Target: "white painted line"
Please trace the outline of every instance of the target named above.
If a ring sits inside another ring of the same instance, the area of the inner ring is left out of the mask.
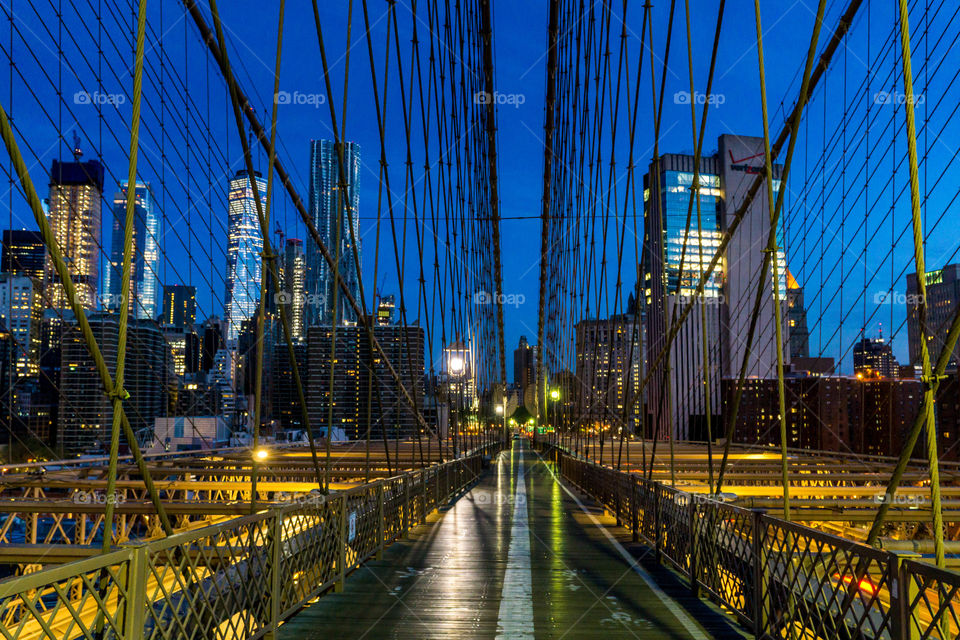
[[[671,598],[664,592],[655,581],[639,564],[636,560],[586,507],[579,499],[554,472],[538,452],[537,454],[541,461],[559,485],[577,504],[581,509],[604,534],[630,566],[673,614],[694,640],[707,640],[707,636],[688,614]]]
[[[513,498],[513,513],[507,562],[503,582],[498,620],[497,640],[534,639],[531,554],[525,482],[523,448],[520,448],[516,486]]]

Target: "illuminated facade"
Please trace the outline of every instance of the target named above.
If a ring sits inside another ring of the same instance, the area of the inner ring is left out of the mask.
[[[225,304],[226,343],[235,349],[243,321],[254,316],[259,302],[262,271],[262,260],[263,242],[252,184],[245,170],[240,170],[229,183],[228,204],[228,247]],[[266,182],[256,171],[254,177],[264,207],[266,200]]]
[[[42,287],[46,254],[45,246],[41,234],[37,231],[8,229],[3,231],[2,250],[2,265],[0,271],[16,275],[26,276],[34,279],[37,284]]]
[[[131,318],[156,320],[160,311],[159,302],[159,254],[160,220],[155,206],[153,193],[149,183],[137,182],[135,188],[135,199],[129,311]],[[120,184],[120,191],[114,196],[111,250],[105,277],[103,307],[111,311],[118,311],[121,306],[124,235],[127,201],[127,181]]]
[[[724,230],[732,225],[750,185],[763,170],[763,139],[725,134],[718,139],[718,153],[700,159],[699,210],[693,196],[694,156],[666,153],[645,177],[645,232],[644,296],[647,332],[647,361],[653,363],[664,349],[671,322],[685,306],[694,305],[672,343],[669,363],[664,359],[653,373],[645,395],[654,432],[660,437],[701,440],[706,436],[708,387],[703,382],[709,373],[710,415],[720,414],[720,378],[736,376],[746,358],[748,377],[775,377],[777,359],[775,335],[773,285],[769,286],[770,295],[763,297],[752,349],[747,353],[746,338],[758,285],[757,279],[771,225],[766,188],[761,188],[749,206],[719,263],[706,281],[702,298],[692,297],[720,244]],[[787,302],[786,274],[781,225],[778,234],[777,262],[785,363],[789,364],[789,329],[785,321]],[[779,192],[781,167],[774,166],[774,197]],[[768,270],[767,280],[772,283],[772,270]]]
[[[40,335],[43,307],[41,294],[36,280],[31,277],[0,273],[0,319],[11,335],[15,350],[15,370],[18,377],[37,377],[39,373],[40,343]]]
[[[960,264],[950,264],[939,270],[927,272],[925,276],[927,303],[927,337],[931,366],[935,364],[944,346],[949,327],[960,306]],[[906,298],[908,339],[910,364],[916,366],[922,366],[919,318],[918,314],[919,290],[916,274],[911,272],[907,277],[907,294]],[[957,344],[949,361],[950,369],[956,369],[960,360],[960,343]]]
[[[306,338],[305,328],[306,294],[306,259],[303,249],[302,243],[299,239],[291,238],[286,241],[282,274],[282,287],[288,306],[289,312],[288,317],[290,324],[292,338],[298,342],[304,342]]]
[[[48,220],[63,257],[68,265],[72,281],[76,288],[79,303],[86,309],[95,309],[97,302],[97,289],[100,276],[99,272],[101,215],[104,169],[96,160],[81,162],[77,151],[77,161],[69,162],[53,161],[50,175]],[[51,309],[67,309],[71,306],[51,260],[48,256],[46,261],[44,287]]]
[[[584,319],[575,326],[576,346],[576,379],[579,383],[576,388],[576,414],[588,428],[605,429],[617,434],[622,427],[627,433],[634,433],[639,431],[642,406],[633,395],[640,386],[642,379],[642,333],[635,316],[626,314],[604,319]]]
[[[332,258],[337,254],[336,240],[339,235],[339,275],[355,299],[360,302],[359,287],[360,261],[354,257],[353,239],[357,240],[356,254],[360,256],[360,235],[358,222],[360,158],[360,148],[357,143],[345,142],[343,151],[346,194],[341,194],[338,155],[333,140],[313,140],[310,149],[310,167],[309,212],[324,244],[329,250]],[[314,243],[309,243],[307,250],[307,277],[306,282],[308,326],[327,325],[333,322],[334,273]],[[358,318],[340,290],[338,296],[337,323],[355,323]],[[337,234],[337,220],[343,221]]]
[[[162,324],[180,327],[186,327],[196,323],[196,287],[185,285],[163,285],[163,313]]]

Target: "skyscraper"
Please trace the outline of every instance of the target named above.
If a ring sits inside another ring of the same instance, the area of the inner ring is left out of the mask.
[[[575,325],[576,370],[578,414],[588,427],[602,427],[616,433],[621,426],[628,433],[635,433],[640,427],[641,403],[634,401],[633,395],[640,386],[642,357],[641,348],[641,334],[635,316],[624,314],[605,319],[583,319]]]
[[[931,366],[935,364],[943,348],[950,324],[960,305],[960,264],[950,264],[939,270],[932,271],[925,273],[927,320],[926,330]],[[907,275],[907,321],[910,364],[916,366],[922,365],[918,309],[919,290],[916,272]],[[951,368],[956,368],[960,360],[960,343],[957,344],[949,362]]]
[[[187,285],[163,285],[163,324],[179,327],[185,327],[196,323],[196,287]]]
[[[292,339],[303,343],[306,339],[305,327],[306,283],[306,259],[301,240],[294,238],[290,238],[286,240],[281,284],[286,300],[289,304],[288,312]]]
[[[354,256],[353,239],[357,241],[356,253],[360,256],[358,214],[359,200],[360,146],[350,141],[343,144],[344,173],[346,193],[341,192],[338,155],[334,142],[327,140],[312,140],[310,150],[310,171],[309,210],[314,224],[324,244],[329,249],[332,259],[339,252],[339,275],[355,299],[359,300],[359,286],[360,262]],[[307,250],[307,325],[312,326],[332,323],[334,315],[333,301],[334,273],[314,243],[309,243]],[[338,308],[336,315],[339,323],[354,323],[358,319],[340,291]],[[341,221],[338,234],[337,220]],[[339,236],[339,250],[336,241]]]
[[[245,170],[240,170],[229,183],[228,204],[228,247],[225,304],[226,341],[229,347],[235,348],[243,321],[253,317],[259,302],[262,271],[262,260],[263,242],[252,184]],[[261,200],[266,205],[266,183],[256,171],[254,175]]]
[[[95,160],[80,162],[80,150],[75,150],[75,162],[53,161],[50,175],[48,220],[74,283],[80,304],[87,309],[95,309],[99,277],[99,264],[101,217],[101,202],[105,169]],[[71,306],[51,260],[48,256],[46,261],[44,286],[51,309],[65,309]]]
[[[758,285],[757,279],[769,233],[770,222],[766,188],[761,188],[748,208],[721,261],[707,280],[702,301],[690,299],[717,249],[724,231],[731,225],[751,182],[763,171],[764,154],[762,138],[728,135],[721,135],[716,155],[700,159],[700,218],[698,227],[696,200],[691,208],[694,156],[667,154],[660,158],[658,175],[654,175],[654,164],[645,179],[645,213],[648,231],[644,238],[647,260],[644,266],[647,333],[647,361],[652,363],[664,349],[672,318],[689,302],[705,308],[693,308],[676,336],[670,354],[670,362],[663,361],[654,372],[646,395],[654,429],[660,437],[668,436],[668,424],[677,438],[689,438],[692,425],[702,425],[706,417],[706,394],[703,346],[705,333],[712,414],[720,413],[720,378],[737,377],[747,352],[746,338]],[[775,377],[777,360],[771,268],[767,274],[769,295],[763,297],[754,340],[747,362],[747,375],[755,377]],[[783,332],[785,364],[789,362],[789,329],[784,321],[787,307],[782,229],[778,229],[777,263]],[[774,197],[780,189],[780,165],[774,166]]]
[[[0,273],[0,319],[11,334],[15,350],[15,371],[19,377],[35,377],[39,375],[40,335],[43,309],[40,291],[36,280],[26,276]]]
[[[44,268],[46,256],[45,246],[40,233],[36,231],[9,229],[3,231],[2,250],[2,260],[0,260],[0,271],[16,275],[26,276],[34,279],[38,286],[42,286],[44,278]]]
[[[381,296],[377,309],[376,316],[376,324],[380,326],[387,326],[393,323],[395,308],[396,307],[394,295]]]
[[[786,315],[789,328],[789,352],[791,360],[809,357],[809,332],[807,324],[807,316],[804,303],[804,290],[788,270],[787,274],[787,310]]]
[[[134,220],[129,309],[130,316],[139,319],[156,320],[159,313],[159,230],[160,220],[155,208],[153,193],[150,184],[138,181],[135,186]],[[110,259],[105,276],[104,308],[111,311],[118,311],[121,303],[124,242],[127,199],[127,181],[122,181],[114,199]]]
[[[854,345],[853,356],[854,370],[858,377],[894,379],[899,377],[899,364],[895,358],[890,344],[886,343],[882,337],[875,339],[864,337]]]
[[[528,344],[526,336],[521,336],[518,345],[513,354],[514,362],[514,383],[520,392],[520,398],[524,399],[524,394],[528,386],[535,383],[536,369],[536,348]]]

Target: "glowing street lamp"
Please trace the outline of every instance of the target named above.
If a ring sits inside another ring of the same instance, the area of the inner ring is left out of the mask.
[[[449,364],[449,368],[451,373],[455,375],[459,375],[463,373],[464,369],[464,360],[460,357],[454,357],[450,358]]]
[[[560,393],[558,389],[555,388],[551,390],[550,395],[550,399],[554,401],[556,401],[560,399]]]
[[[269,454],[268,450],[264,448],[259,448],[254,453],[254,457],[258,460],[262,461],[268,458]]]

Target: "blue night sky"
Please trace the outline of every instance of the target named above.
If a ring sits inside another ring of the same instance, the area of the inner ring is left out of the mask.
[[[789,266],[807,292],[812,352],[845,359],[863,326],[873,336],[882,322],[885,337],[904,323],[902,306],[874,304],[875,292],[905,291],[903,270],[912,271],[910,235],[903,233],[909,218],[902,108],[875,102],[875,92],[900,88],[898,63],[886,45],[895,32],[891,2],[868,2],[812,102],[787,190],[786,237]],[[190,282],[198,287],[199,317],[222,313],[226,214],[225,180],[241,165],[242,155],[224,86],[179,3],[151,3],[148,63],[152,69],[145,81],[140,176],[154,184],[164,217],[162,283]],[[3,56],[18,62],[16,72],[0,79],[0,99],[13,118],[41,197],[46,197],[46,173],[53,158],[68,158],[70,134],[78,130],[88,157],[100,155],[107,167],[108,197],[125,174],[130,105],[75,104],[76,91],[129,92],[133,15],[103,14],[102,24],[87,16],[66,15],[60,26],[51,8],[14,2],[15,35],[2,34]],[[536,341],[547,21],[547,1],[494,2],[496,90],[522,96],[522,105],[502,105],[497,112],[504,293],[522,296],[524,303],[505,307],[507,358],[522,334]],[[920,133],[923,187],[928,194],[929,267],[937,268],[952,260],[958,240],[934,221],[950,214],[954,187],[936,181],[953,163],[955,133],[949,108],[935,108],[952,87],[936,62],[954,55],[948,42],[920,39],[925,25],[919,10],[913,18],[916,84],[928,99],[918,108],[918,119],[934,125]],[[379,145],[361,3],[354,1],[345,135],[363,149],[360,208],[365,288],[399,295],[392,238],[384,225],[376,273],[374,267]],[[762,135],[753,2],[728,1],[713,91],[723,102],[710,110],[704,152],[713,153],[720,133]],[[348,2],[320,2],[334,96],[326,96],[310,4],[288,2],[280,90],[332,101],[342,118]],[[815,0],[787,2],[765,0],[762,4],[771,134],[779,132],[799,84],[816,8]],[[266,121],[269,116],[278,8],[272,3],[237,0],[221,5],[238,77]],[[279,107],[279,157],[297,181],[300,195],[306,200],[309,139],[332,137],[327,104],[286,104]],[[678,2],[660,141],[661,152],[693,152],[689,106],[671,98],[689,86],[682,2]],[[395,51],[392,45],[387,114],[387,152],[396,216],[404,217],[404,140]],[[696,91],[705,88],[718,1],[690,0]],[[645,57],[635,155],[639,180],[652,155],[654,132],[648,61]],[[427,316],[417,305],[419,260],[412,222],[406,222],[406,244],[400,243],[409,321]],[[642,2],[628,2],[626,49],[632,77],[640,47]],[[383,67],[387,3],[369,3],[378,79]],[[273,218],[289,237],[307,237],[288,198],[277,199]],[[35,227],[17,188],[3,200],[9,226]],[[669,2],[655,2],[653,27],[659,84]],[[399,1],[401,52],[406,83],[410,80],[410,7]],[[846,3],[830,1],[821,36],[821,50]],[[629,241],[622,274],[627,292],[635,284],[635,256]],[[99,36],[116,69],[97,64],[96,41]],[[894,336],[896,355],[906,359],[906,327]],[[610,38],[614,56],[621,26],[618,2]],[[617,166],[627,167],[622,132]],[[109,244],[110,214],[104,213],[103,238]],[[417,24],[422,48],[427,42],[426,23]],[[857,123],[867,113],[870,127]],[[929,68],[916,58],[931,57]],[[867,149],[872,158],[862,172]]]

